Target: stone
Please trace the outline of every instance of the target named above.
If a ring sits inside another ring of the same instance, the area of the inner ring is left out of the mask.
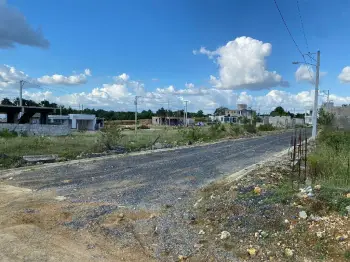
[[[350,215],[350,205],[345,208],[349,215]]]
[[[183,261],[187,260],[188,257],[183,255],[179,255],[178,257],[179,261]]]
[[[247,250],[248,254],[252,257],[255,257],[257,252],[255,248],[250,248],[248,249]]]
[[[288,248],[287,247],[284,251],[285,256],[290,257],[292,257],[294,255],[294,251],[292,249]]]
[[[55,154],[51,155],[31,155],[23,156],[22,158],[28,163],[32,163],[32,164],[40,162],[41,163],[47,163],[54,162],[58,159],[58,155],[54,155]]]
[[[321,232],[316,232],[316,236],[319,238],[323,238],[325,235],[325,231],[319,231]]]
[[[201,199],[197,200],[193,207],[195,208],[198,207],[199,203],[203,200],[203,198],[199,198]]]
[[[264,231],[261,231],[260,234],[261,237],[264,238],[268,237],[268,233]]]
[[[201,244],[194,244],[194,248],[199,249],[203,247],[205,245]]]
[[[254,188],[254,193],[260,195],[261,193],[261,188],[257,186]]]
[[[55,200],[62,201],[66,199],[66,197],[64,196],[57,196],[56,195]]]
[[[153,149],[161,149],[165,147],[160,143],[158,142],[153,145]]]
[[[313,188],[316,190],[320,190],[321,189],[321,185],[317,185]]]
[[[300,211],[299,213],[299,217],[302,219],[306,219],[307,217],[307,213],[304,211]]]
[[[121,213],[117,216],[120,218],[124,218],[124,214],[122,213]]]
[[[204,230],[200,230],[198,234],[200,235],[204,235],[205,233],[205,231]]]
[[[350,193],[347,193],[346,196],[346,198],[350,198]]]
[[[336,239],[337,241],[341,242],[345,240],[347,238],[344,236],[337,236]]]
[[[223,240],[224,240],[228,238],[230,238],[231,234],[227,231],[222,231],[220,235],[220,239]]]

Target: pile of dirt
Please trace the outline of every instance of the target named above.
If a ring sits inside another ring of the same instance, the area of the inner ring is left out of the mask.
[[[100,234],[96,234],[87,228],[73,230],[66,225],[70,223],[78,216],[81,215],[81,210],[91,210],[100,208],[98,204],[71,203],[67,201],[58,201],[62,199],[57,197],[54,192],[44,192],[46,193],[33,192],[29,189],[21,188],[0,184],[0,261],[109,261],[154,261],[145,255],[144,252],[140,247],[134,245],[122,246]],[[91,221],[90,218],[85,221]]]

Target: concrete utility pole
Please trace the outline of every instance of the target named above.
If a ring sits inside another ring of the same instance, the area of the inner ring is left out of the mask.
[[[316,138],[317,132],[317,117],[318,101],[319,83],[319,78],[320,60],[320,51],[317,51],[317,59],[316,70],[316,74],[315,93],[314,100],[313,117],[312,122],[313,126],[312,131],[312,137],[315,138]]]
[[[169,100],[168,98],[168,103],[167,114],[168,122],[168,126],[170,126],[170,122],[169,113]]]
[[[318,101],[319,85],[319,81],[320,61],[320,51],[317,51],[317,55],[316,66],[315,64],[307,63],[304,58],[304,62],[293,62],[293,64],[304,64],[311,65],[316,67],[316,78],[315,85],[314,102],[312,114],[312,137],[315,138],[316,138],[317,132],[317,117]],[[314,57],[313,59],[310,52],[309,54],[305,54],[308,56],[313,60],[315,61]]]
[[[25,81],[24,80],[20,80],[19,82],[20,84],[20,88],[19,101],[21,108],[23,106],[22,97],[23,92],[23,88]]]
[[[184,123],[186,127],[187,125],[187,103],[190,101],[186,100],[184,101],[185,103],[185,114],[184,115],[185,119],[185,123]]]
[[[138,98],[141,96],[135,96],[135,102],[134,100],[135,108],[135,135],[137,132],[137,109],[138,111],[137,107],[138,103]]]

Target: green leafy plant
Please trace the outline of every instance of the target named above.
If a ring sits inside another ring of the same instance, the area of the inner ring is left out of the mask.
[[[0,131],[0,137],[7,138],[17,137],[18,135],[18,133],[14,131],[9,131],[8,129],[4,129]]]

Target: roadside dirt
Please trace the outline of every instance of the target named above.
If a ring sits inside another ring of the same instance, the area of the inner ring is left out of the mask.
[[[45,192],[43,193],[33,192],[29,189],[0,184],[0,261],[154,261],[146,255],[141,247],[137,246],[119,246],[116,242],[111,240],[103,235],[94,233],[85,228],[77,230],[72,230],[64,224],[70,223],[81,210],[95,208],[99,204],[74,204],[57,200],[56,192]],[[116,221],[111,217],[106,222],[107,226],[113,227]],[[137,214],[130,214],[131,219],[138,219]],[[148,216],[145,212],[141,217]]]

